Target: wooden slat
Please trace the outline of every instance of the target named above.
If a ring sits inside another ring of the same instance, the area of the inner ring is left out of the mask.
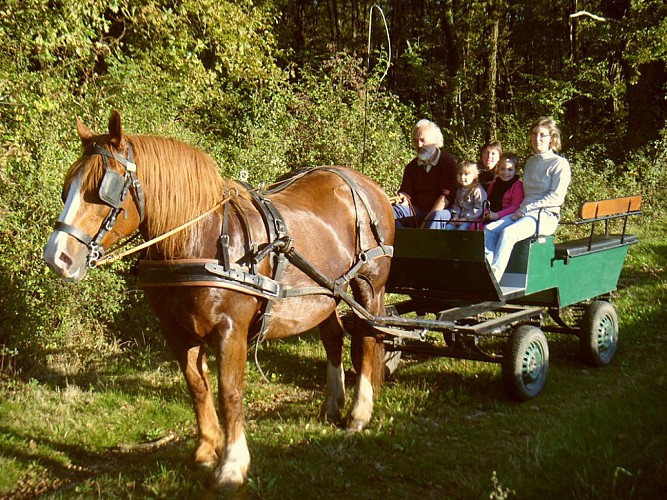
[[[642,195],[636,195],[634,196],[587,202],[583,203],[580,210],[580,215],[581,219],[592,219],[596,217],[603,217],[621,214],[634,211],[640,210],[642,201]]]

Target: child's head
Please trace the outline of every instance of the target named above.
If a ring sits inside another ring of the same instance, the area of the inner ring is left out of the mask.
[[[508,181],[512,179],[517,174],[519,163],[519,159],[516,154],[511,152],[507,152],[502,154],[498,163],[497,169],[497,173],[499,178],[504,181]]]
[[[503,153],[501,143],[498,141],[490,141],[484,145],[481,149],[481,168],[485,170],[491,170],[495,168],[498,162],[500,157]]]
[[[457,169],[457,180],[460,186],[465,187],[469,187],[476,183],[478,179],[479,171],[477,163],[472,161],[463,161],[458,164]]]

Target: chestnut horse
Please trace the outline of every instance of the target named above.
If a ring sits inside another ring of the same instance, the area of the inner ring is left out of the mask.
[[[338,302],[346,297],[372,315],[384,314],[384,288],[389,270],[394,233],[392,210],[386,194],[376,183],[356,171],[342,167],[316,168],[291,178],[260,196],[240,183],[222,179],[213,160],[198,149],[169,138],[124,135],[118,111],[112,111],[107,134],[95,134],[77,118],[77,130],[83,146],[83,155],[70,167],[64,183],[63,198],[65,206],[44,249],[44,260],[61,279],[78,282],[112,244],[138,230],[145,240],[151,240],[204,214],[203,218],[149,247],[139,275],[150,305],[159,319],[161,330],[186,379],[198,425],[198,440],[194,455],[195,465],[214,469],[215,487],[235,489],[245,482],[250,459],[245,436],[242,404],[244,373],[249,343],[257,337],[277,340],[318,326],[327,356],[327,390],[321,414],[330,421],[340,420],[345,398],[344,371],[342,364],[343,328],[337,309]],[[353,431],[364,429],[372,415],[373,391],[383,376],[383,347],[369,323],[357,317],[352,338],[357,381],[346,426]],[[210,388],[205,350],[207,344],[217,359],[219,422]]]

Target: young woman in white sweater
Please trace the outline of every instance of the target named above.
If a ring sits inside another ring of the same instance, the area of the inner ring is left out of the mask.
[[[555,153],[561,147],[561,135],[554,120],[548,117],[540,117],[530,128],[530,142],[534,153],[525,164],[523,177],[524,199],[517,211],[487,225],[484,230],[485,236],[486,257],[497,280],[500,280],[507,266],[513,248],[516,243],[537,233],[539,220],[539,235],[551,235],[556,231],[560,214],[560,208],[564,201],[571,178],[571,169],[568,161]]]

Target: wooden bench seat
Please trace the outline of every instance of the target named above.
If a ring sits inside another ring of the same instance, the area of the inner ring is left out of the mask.
[[[629,215],[633,215],[641,213],[641,208],[642,198],[640,194],[633,196],[595,201],[590,201],[582,204],[579,211],[580,223],[591,222],[607,218],[623,217]]]
[[[636,235],[626,234],[627,216],[642,214],[641,209],[642,198],[641,195],[587,202],[581,205],[579,212],[579,220],[572,222],[563,222],[563,224],[571,224],[578,225],[591,224],[590,236],[583,238],[555,244],[555,257],[567,261],[572,258],[618,247],[631,245],[637,243],[638,239]],[[624,218],[622,234],[609,234],[609,219]],[[595,224],[604,220],[604,233],[595,233]]]
[[[601,234],[595,235],[591,238],[588,237],[555,244],[555,257],[562,259],[566,259],[613,248],[621,246],[634,244],[638,242],[638,237],[635,235],[614,235]]]

